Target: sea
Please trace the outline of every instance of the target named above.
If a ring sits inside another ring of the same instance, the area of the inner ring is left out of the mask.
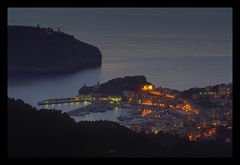
[[[11,75],[8,76],[8,96],[12,98],[20,99],[38,109],[45,108],[62,110],[64,113],[74,109],[88,105],[89,103],[57,104],[59,105],[40,106],[36,104],[43,99],[71,97],[78,95],[78,90],[85,84],[89,86],[97,84],[97,82],[103,83],[114,78],[127,76],[140,75],[146,76],[147,80],[153,83],[157,87],[163,87],[180,90],[181,91],[195,87],[203,87],[223,83],[228,83],[232,82],[232,57],[226,56],[221,57],[211,56],[199,56],[195,57],[189,56],[152,56],[150,59],[149,56],[141,56],[137,57],[131,56],[123,58],[121,57],[111,56],[113,57],[103,58],[103,62],[101,67],[77,72],[69,74],[53,75],[39,75],[33,74],[13,76]],[[73,117],[76,121],[87,120],[106,120],[117,121],[118,116],[130,110],[125,110],[120,108],[116,111],[108,111],[104,113],[96,113],[87,115],[83,117]]]

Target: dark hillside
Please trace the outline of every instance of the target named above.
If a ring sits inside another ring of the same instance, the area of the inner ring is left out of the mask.
[[[89,44],[80,41],[75,38],[71,35],[66,34],[60,31],[55,31],[51,28],[30,27],[26,26],[8,26],[8,69],[9,73],[63,73],[74,72],[79,70],[97,67],[101,65],[102,55],[98,48]]]
[[[231,156],[231,143],[225,143],[221,141],[195,142],[189,142],[176,136],[161,133],[157,135],[147,135],[143,133],[135,133],[125,127],[113,122],[107,121],[83,122],[76,123],[65,113],[54,110],[37,110],[26,104],[20,100],[9,99],[8,100],[8,155],[11,157],[50,157],[54,156],[69,157],[96,157],[100,156],[107,157],[154,157],[152,156],[162,157],[227,157]]]

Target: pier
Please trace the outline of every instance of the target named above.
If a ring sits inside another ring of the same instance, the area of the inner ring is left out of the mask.
[[[45,105],[56,104],[71,103],[78,102],[82,102],[86,101],[91,102],[93,103],[95,99],[96,98],[88,97],[76,96],[74,97],[62,98],[52,99],[48,99],[38,102],[38,105]]]
[[[118,96],[114,96],[100,97],[95,97],[84,95],[86,96],[78,96],[65,98],[49,99],[48,99],[38,102],[38,105],[44,105],[57,104],[68,103],[81,102],[85,102],[85,101],[93,103],[100,101],[103,102],[118,102],[122,100],[122,98]]]

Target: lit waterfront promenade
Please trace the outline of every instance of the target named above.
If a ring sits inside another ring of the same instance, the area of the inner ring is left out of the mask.
[[[49,99],[38,102],[38,105],[43,105],[58,104],[67,103],[80,102],[84,102],[86,101],[94,103],[94,102],[101,101],[118,102],[122,100],[122,98],[120,97],[102,97],[98,98],[89,96],[74,96],[76,97],[63,98],[53,99]]]
[[[63,98],[53,99],[49,99],[38,102],[38,105],[47,105],[54,104],[69,103],[78,102],[82,102],[87,101],[92,102],[94,101],[89,99],[83,98],[79,97],[81,96],[77,96],[75,97]]]

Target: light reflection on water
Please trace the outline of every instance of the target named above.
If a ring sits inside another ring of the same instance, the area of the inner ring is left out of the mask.
[[[21,99],[25,102],[37,108],[58,109],[67,112],[74,109],[82,107],[89,103],[79,103],[55,105],[43,106],[38,106],[37,102],[47,99],[71,97],[78,95],[78,90],[85,84],[89,86],[94,85],[98,82],[102,83],[114,78],[133,75],[145,75],[148,80],[157,86],[165,87],[182,90],[192,87],[200,87],[222,83],[228,83],[232,81],[232,57],[164,57],[156,55],[151,58],[144,56],[141,58],[137,58],[129,54],[128,58],[123,58],[119,55],[114,56],[114,59],[104,56],[104,64],[99,68],[76,72],[77,73],[56,76],[50,75],[43,75],[39,77],[39,75],[19,76],[8,76],[8,96]],[[87,115],[84,119],[88,118],[90,120],[97,119],[103,119],[116,120],[116,112],[107,111],[106,113],[98,113]],[[121,109],[118,113],[122,113]]]
[[[133,110],[128,108],[124,108],[116,107],[115,108],[111,110],[106,110],[108,111],[104,112],[91,113],[84,116],[71,116],[76,122],[83,121],[90,121],[103,120],[107,120],[117,122],[121,122],[118,119],[119,116],[124,115],[130,114]]]
[[[132,60],[127,60],[120,57],[115,57],[119,60],[111,60],[111,58],[106,58],[101,68],[91,69],[70,74],[54,76],[45,75],[39,76],[35,75],[21,76],[8,76],[8,96],[10,97],[19,98],[28,103],[36,107],[38,102],[45,99],[72,97],[78,95],[78,90],[85,84],[89,86],[94,85],[98,82],[102,83],[114,78],[135,75],[145,75],[148,80],[157,86],[165,87],[175,89],[184,90],[193,87],[202,87],[210,85],[215,85],[221,83],[227,83],[232,82],[232,57],[165,57],[157,56],[152,59],[147,58],[135,59],[131,56]]]
[[[38,109],[53,109],[62,110],[62,112],[68,112],[74,109],[80,108],[91,104],[91,102],[90,102],[84,101],[86,102],[77,102],[71,103],[55,104],[45,105],[37,106]]]
[[[72,118],[77,122],[82,121],[88,121],[105,120],[117,122],[121,122],[118,119],[118,117],[122,115],[126,115],[132,112],[134,110],[127,108],[114,107],[112,110],[108,110],[105,112],[90,113],[85,115],[86,116],[69,116]],[[51,109],[62,110],[62,112],[68,112],[74,109],[80,108],[89,105],[93,103],[89,102],[85,101],[86,102],[77,102],[71,103],[55,104],[38,106],[39,109],[43,108],[46,109]]]

